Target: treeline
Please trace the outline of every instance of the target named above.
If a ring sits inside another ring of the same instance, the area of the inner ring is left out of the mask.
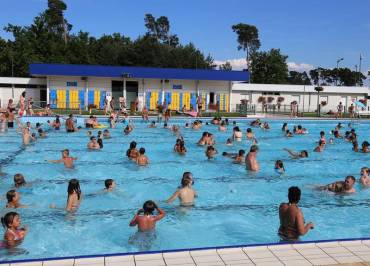
[[[144,20],[147,31],[144,35],[133,40],[119,33],[115,33],[111,35],[105,35],[99,38],[92,36],[87,32],[81,31],[76,34],[71,33],[72,25],[63,17],[67,6],[62,0],[48,0],[48,8],[36,17],[31,25],[23,27],[9,24],[3,29],[13,35],[14,40],[5,40],[0,37],[0,76],[28,76],[28,67],[31,62],[54,63],[87,64],[110,65],[141,66],[182,68],[194,68],[209,69],[214,67],[211,55],[206,56],[191,43],[184,45],[180,44],[179,37],[170,34],[170,23],[166,17],[155,18],[150,14],[146,14]]]
[[[28,65],[34,62],[51,63],[113,65],[136,66],[211,69],[215,68],[213,58],[209,55],[205,55],[191,43],[182,45],[178,36],[170,32],[170,23],[167,17],[163,16],[156,18],[150,14],[145,15],[144,21],[147,32],[135,39],[130,38],[118,33],[103,36],[99,38],[92,36],[87,32],[81,31],[75,34],[71,32],[73,26],[64,18],[64,11],[68,8],[62,0],[48,0],[48,6],[46,10],[35,17],[33,23],[28,26],[20,26],[9,24],[3,29],[13,35],[13,40],[7,40],[0,38],[0,76],[28,76]],[[298,84],[343,85],[348,86],[361,85],[366,78],[362,73],[345,68],[333,69],[319,68],[306,72],[289,71],[287,63],[288,56],[281,54],[280,49],[272,49],[268,51],[259,51],[261,44],[258,33],[258,29],[252,25],[240,23],[230,27],[237,34],[238,49],[246,51],[247,66],[251,74],[251,82],[256,83],[279,84]],[[228,62],[218,67],[223,70],[232,70],[231,64]]]

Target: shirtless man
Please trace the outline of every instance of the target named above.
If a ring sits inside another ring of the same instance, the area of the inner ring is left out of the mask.
[[[90,141],[87,146],[89,148],[87,149],[95,150],[99,150],[101,148],[95,136],[91,136],[93,137],[90,137]]]
[[[242,132],[238,126],[235,126],[233,129],[233,137],[232,135],[233,140],[237,141],[241,141],[242,139]]]
[[[291,156],[293,159],[306,158],[308,157],[308,152],[306,150],[302,150],[302,151],[298,153],[286,148],[282,149],[286,151],[287,151]]]
[[[279,208],[280,227],[278,232],[283,240],[298,240],[300,236],[305,235],[309,230],[314,228],[314,226],[311,222],[307,224],[304,223],[304,219],[302,211],[299,209],[298,204],[300,200],[301,194],[301,190],[297,187],[290,187],[288,193],[288,197],[289,203],[282,203]]]
[[[250,149],[250,151],[247,155],[245,159],[246,169],[252,171],[258,171],[259,169],[259,165],[257,161],[256,157],[258,150],[258,146],[256,145],[252,145]]]
[[[74,126],[73,115],[74,114],[70,114],[68,119],[66,119],[66,128],[67,132],[75,132],[79,130]]]
[[[190,206],[194,205],[194,198],[198,196],[197,195],[196,191],[191,187],[194,183],[192,174],[189,172],[185,172],[181,181],[181,188],[180,188],[165,202],[170,203],[171,203],[177,199],[175,198],[180,198],[180,205],[183,206]]]
[[[320,139],[319,144],[314,150],[314,152],[320,152],[324,151],[325,146],[325,142],[324,141]]]
[[[140,148],[139,150],[139,154],[136,158],[136,163],[140,166],[144,166],[150,163],[149,162],[149,161],[146,155],[145,154],[145,148]]]
[[[254,133],[253,133],[251,128],[247,128],[246,134],[246,138],[250,140],[250,139],[254,139]]]
[[[138,226],[138,231],[144,232],[145,231],[150,231],[154,229],[157,221],[161,220],[165,215],[165,212],[157,206],[155,202],[154,202],[150,200],[144,203],[143,208],[138,210],[137,214],[134,216],[129,225],[132,226]],[[159,215],[153,215],[154,210],[157,210],[158,214]],[[143,215],[139,214],[143,213]]]
[[[356,181],[356,179],[352,176],[347,176],[345,179],[345,181],[339,181],[329,184],[325,186],[319,187],[320,190],[325,190],[337,193],[355,193],[356,191],[354,187],[353,187]]]
[[[64,163],[64,166],[67,168],[73,168],[74,166],[73,161],[77,160],[79,158],[75,157],[70,157],[69,155],[69,151],[68,149],[64,149],[62,152],[62,158],[58,160],[50,160],[47,162],[56,163]]]

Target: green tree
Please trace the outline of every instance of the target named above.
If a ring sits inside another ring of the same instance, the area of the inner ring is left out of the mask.
[[[327,69],[321,67],[311,70],[309,74],[310,74],[312,80],[315,85],[331,85],[331,86],[335,85],[336,78],[338,81],[337,85],[342,86],[354,86],[358,85],[362,86],[365,79],[366,81],[366,76],[359,72],[353,71],[348,68],[341,68]]]
[[[238,24],[234,25],[233,24],[232,29],[237,35],[238,46],[238,50],[242,50],[246,51],[246,56],[247,66],[248,70],[250,66],[250,62],[249,57],[251,53],[253,53],[259,49],[261,44],[259,39],[258,30],[254,25],[250,25],[242,23]]]
[[[303,73],[295,71],[289,71],[288,82],[289,84],[298,85],[311,85],[311,82],[309,77],[306,71],[303,72]]]
[[[232,67],[229,61],[224,62],[226,63],[220,65],[219,68],[219,70],[230,71],[232,70]]]
[[[175,35],[170,34],[170,23],[167,17],[166,16],[162,16],[157,19],[151,14],[146,14],[145,17],[144,22],[145,20],[145,25],[148,30],[147,34],[154,37],[157,41],[170,46],[175,47],[179,44],[179,38],[174,34]]]
[[[282,55],[279,49],[271,49],[270,51],[264,52],[253,52],[251,55],[251,69],[253,74],[252,79],[253,83],[278,84],[286,84],[288,81],[288,67],[286,61],[289,56]]]

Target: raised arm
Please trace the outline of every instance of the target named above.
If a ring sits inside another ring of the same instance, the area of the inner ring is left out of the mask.
[[[298,154],[289,149],[285,148],[283,150],[287,151],[291,156],[295,158],[299,156]]]
[[[159,214],[156,216],[155,216],[154,220],[157,221],[161,220],[166,214],[164,210],[163,210],[158,207],[156,208]]]
[[[143,209],[139,209],[138,211],[133,218],[129,224],[129,226],[136,226],[138,223],[137,219],[140,213],[143,212]]]
[[[47,162],[54,163],[60,163],[64,161],[61,159],[57,160],[47,160]]]

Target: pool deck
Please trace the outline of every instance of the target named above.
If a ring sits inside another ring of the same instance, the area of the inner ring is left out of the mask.
[[[351,265],[362,266],[366,265],[370,266],[370,240],[353,240],[349,241],[328,241],[313,243],[306,243],[288,244],[230,247],[224,247],[213,249],[185,250],[180,251],[150,252],[146,254],[110,255],[95,256],[82,258],[81,257],[62,259],[46,259],[42,261],[18,262],[1,264],[11,266],[15,265],[22,266],[98,266],[220,266],[231,265],[235,266],[248,265],[266,266],[285,265],[297,266],[302,265]]]

